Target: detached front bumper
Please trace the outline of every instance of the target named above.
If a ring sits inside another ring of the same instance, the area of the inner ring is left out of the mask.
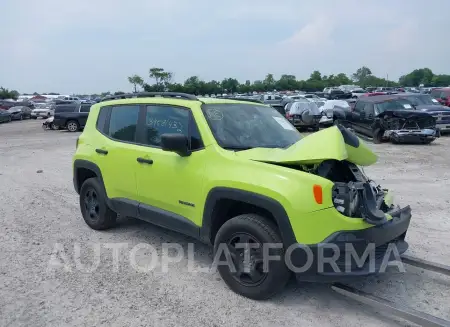
[[[408,130],[389,130],[384,132],[383,138],[388,139],[397,143],[418,143],[429,142],[434,140],[440,137],[440,131],[438,128],[436,129]]]
[[[394,209],[390,214],[392,219],[383,224],[361,230],[336,232],[321,243],[312,245],[293,245],[286,258],[289,267],[296,275],[297,280],[301,281],[322,282],[332,282],[360,276],[365,276],[384,272],[389,262],[398,259],[408,248],[408,244],[405,240],[406,233],[410,223],[412,209],[408,206],[401,209]]]

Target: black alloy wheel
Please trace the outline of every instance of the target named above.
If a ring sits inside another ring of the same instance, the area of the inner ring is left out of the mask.
[[[233,263],[235,271],[232,274],[233,278],[239,283],[244,286],[250,287],[260,285],[268,275],[263,268],[263,256],[261,243],[252,235],[245,233],[235,233],[227,243],[228,250],[230,251],[231,259]]]
[[[93,223],[97,223],[100,218],[99,214],[100,206],[98,196],[95,189],[91,187],[86,190],[84,197],[84,204],[86,212],[86,217],[84,217],[88,219]]]

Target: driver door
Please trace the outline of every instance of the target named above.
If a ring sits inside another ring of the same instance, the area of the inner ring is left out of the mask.
[[[168,225],[177,230],[172,224],[189,221],[197,225],[201,225],[204,200],[203,196],[203,179],[206,163],[204,146],[192,113],[189,108],[169,105],[149,104],[145,106],[145,119],[140,134],[140,145],[135,163],[138,197],[140,204],[140,212],[141,218],[160,225]],[[160,136],[166,133],[178,133],[185,134],[190,141],[191,156],[183,157],[175,153],[162,150]],[[170,221],[157,222],[151,220],[158,216]]]

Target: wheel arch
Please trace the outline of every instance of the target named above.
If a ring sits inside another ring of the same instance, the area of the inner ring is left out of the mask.
[[[106,195],[106,190],[104,184],[102,174],[100,168],[94,163],[90,161],[79,159],[75,159],[73,166],[73,182],[75,190],[79,195],[81,187],[83,183],[86,179],[95,177],[98,178]]]
[[[222,187],[218,187],[210,190],[206,199],[200,236],[205,242],[213,244],[215,236],[220,227],[228,220],[237,215],[247,213],[256,213],[264,216],[274,222],[277,226],[284,244],[287,247],[296,242],[296,241],[289,218],[284,208],[278,201],[260,194],[237,189]]]

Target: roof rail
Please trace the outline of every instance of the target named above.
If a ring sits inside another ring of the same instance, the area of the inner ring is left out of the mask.
[[[134,98],[153,97],[177,98],[182,99],[188,100],[192,100],[201,101],[194,95],[185,93],[173,92],[139,92],[135,93],[131,93],[123,94],[108,96],[100,100],[100,102],[107,101],[122,99]]]

